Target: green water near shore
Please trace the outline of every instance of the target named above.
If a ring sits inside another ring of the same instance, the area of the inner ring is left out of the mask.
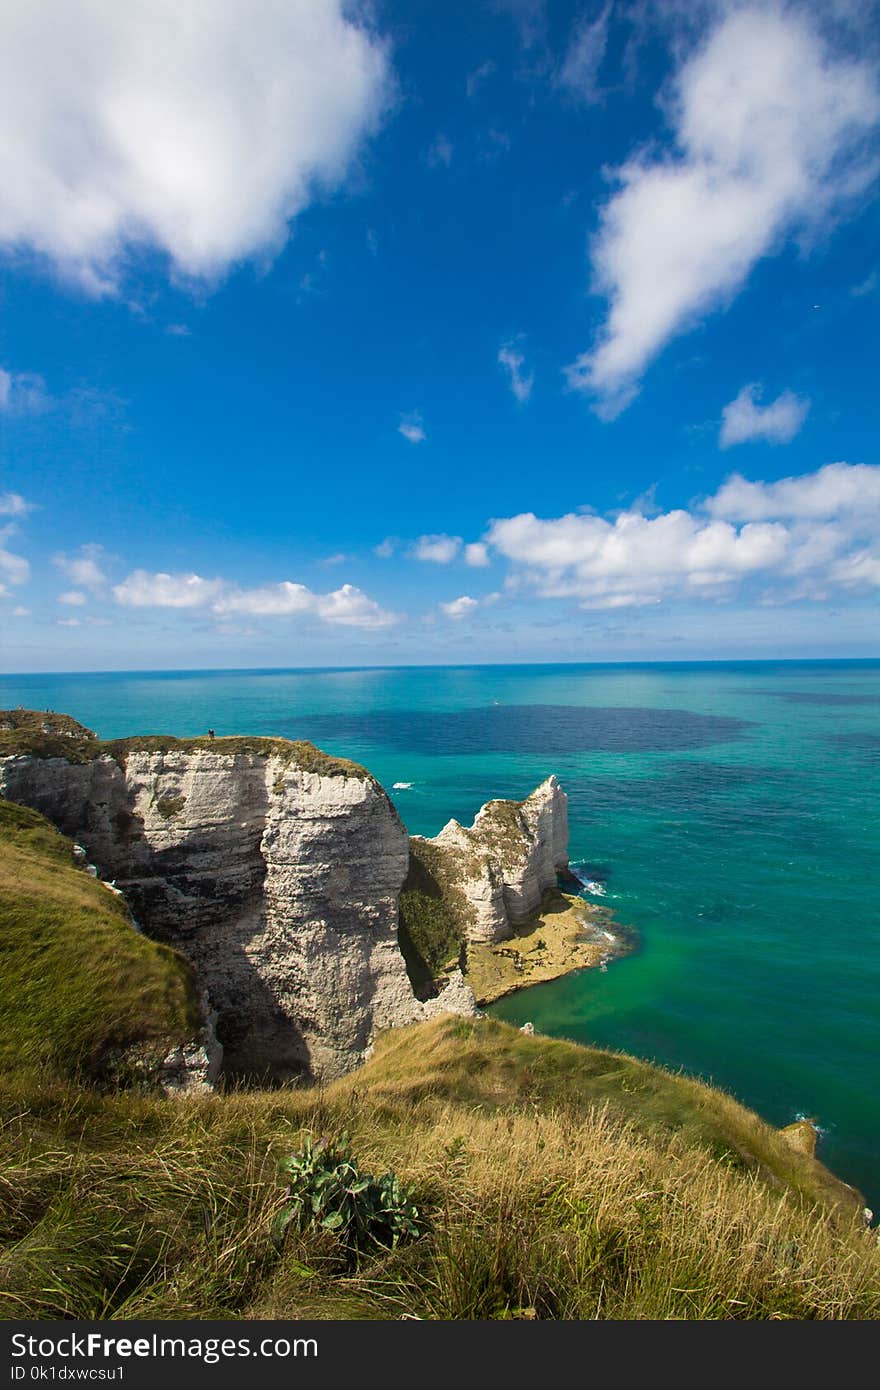
[[[311,738],[329,751],[362,761],[384,782],[411,832],[434,834],[451,815],[466,821],[492,796],[524,796],[551,771],[557,773],[570,797],[571,860],[596,887],[593,896],[639,933],[639,949],[603,971],[589,971],[506,998],[491,1012],[552,1034],[617,1048],[713,1079],[779,1126],[802,1114],[816,1119],[822,1129],[820,1156],[880,1209],[880,912],[880,821],[877,796],[880,759],[880,662],[432,668],[315,672],[241,672],[7,676],[0,679],[0,705],[62,709],[109,738],[144,732],[272,734]]]

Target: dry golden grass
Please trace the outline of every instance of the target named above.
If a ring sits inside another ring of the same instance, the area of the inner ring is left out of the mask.
[[[322,1090],[227,1094],[196,1100],[162,1100],[130,1093],[106,1096],[54,1082],[36,1090],[9,1080],[0,1092],[0,1308],[11,1317],[626,1318],[875,1318],[880,1316],[880,1256],[873,1233],[863,1230],[855,1194],[727,1096],[625,1058],[521,1034],[497,1021],[441,1020],[386,1035],[366,1068]],[[420,1240],[350,1266],[332,1235],[291,1231],[280,1253],[272,1244],[269,1228],[285,1197],[276,1162],[310,1135],[334,1135],[345,1129],[362,1169],[381,1172],[391,1167],[415,1187],[429,1230]]]

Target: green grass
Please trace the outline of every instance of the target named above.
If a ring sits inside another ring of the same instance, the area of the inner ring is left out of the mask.
[[[0,712],[0,755],[29,755],[40,758],[62,757],[73,763],[86,763],[107,755],[124,767],[128,755],[133,752],[162,753],[204,750],[223,755],[256,755],[264,758],[279,757],[287,767],[324,776],[343,776],[365,781],[375,780],[365,768],[349,760],[330,756],[306,740],[293,741],[274,737],[245,736],[177,738],[169,735],[148,735],[105,741],[66,715],[38,711],[12,710]]]
[[[523,1034],[498,1021],[444,1019],[383,1035],[365,1068],[324,1089],[163,1100],[138,1093],[103,1094],[60,1082],[37,1089],[14,1077],[0,1081],[0,1312],[14,1318],[306,1318],[875,1318],[880,1316],[880,1256],[873,1233],[861,1229],[857,1199],[820,1166],[722,1093],[619,1056]],[[278,1163],[313,1139],[345,1130],[358,1163],[370,1173],[392,1170],[413,1187],[425,1233],[395,1250],[367,1252],[356,1262],[330,1231],[289,1229],[280,1250],[272,1239],[273,1224],[286,1203],[286,1179]]]
[[[448,851],[417,836],[410,839],[409,869],[401,892],[398,939],[414,989],[423,993],[445,965],[459,957],[467,937],[467,928],[472,917],[472,910],[455,879],[457,851]]]
[[[47,1076],[108,1076],[140,1057],[146,1062],[191,1037],[200,1024],[196,991],[190,965],[175,952],[144,937],[131,926],[122,900],[74,864],[71,844],[35,811],[0,799],[0,1071],[31,1071]]]

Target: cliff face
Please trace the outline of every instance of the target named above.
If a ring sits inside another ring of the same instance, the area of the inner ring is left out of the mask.
[[[377,1030],[424,1018],[426,1008],[415,999],[397,942],[398,896],[408,865],[408,835],[383,789],[360,768],[326,759],[329,771],[310,771],[286,752],[226,751],[218,747],[139,748],[72,761],[57,757],[10,756],[0,760],[1,795],[34,807],[82,844],[102,877],[121,887],[139,924],[152,936],[177,947],[191,959],[216,1013],[227,1071],[280,1079],[300,1074],[329,1079],[361,1063]],[[447,1001],[457,1011],[473,1011],[473,1000],[459,991]]]
[[[567,798],[555,776],[548,777],[524,802],[490,801],[479,811],[470,829],[452,819],[434,839],[424,843],[442,850],[448,876],[467,903],[467,939],[476,942],[504,940],[512,935],[514,926],[528,919],[537,910],[545,893],[557,885],[557,873],[567,868],[568,829]]]
[[[522,802],[490,801],[468,830],[452,820],[434,840],[421,842],[438,875],[426,871],[414,904],[426,913],[410,932],[401,888],[412,868],[410,839],[386,793],[364,769],[305,745],[274,739],[133,739],[104,744],[71,719],[22,711],[0,714],[0,796],[33,807],[81,845],[101,878],[122,891],[136,921],[148,936],[179,949],[191,962],[214,1015],[227,1072],[252,1078],[335,1078],[363,1062],[377,1032],[443,1012],[474,1013],[474,993],[449,963],[464,942],[502,940],[537,909],[567,861],[567,799],[553,776]],[[179,1072],[181,1086],[199,1070],[203,1040],[195,1039],[189,1053],[168,1058],[171,1085]],[[449,984],[424,1003],[413,992],[400,941],[420,990],[442,971]],[[428,943],[420,955],[419,926]]]

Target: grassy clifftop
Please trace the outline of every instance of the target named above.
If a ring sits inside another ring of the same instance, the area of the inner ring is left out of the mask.
[[[182,957],[134,931],[119,898],[73,863],[72,845],[35,811],[0,799],[0,1072],[35,1072],[44,1076],[97,1076],[113,1070],[113,1060],[132,1048],[165,1051],[192,1036],[200,1024],[192,971]]]
[[[0,756],[28,754],[40,758],[60,757],[75,763],[88,763],[102,756],[110,756],[122,766],[131,752],[165,753],[204,750],[226,755],[251,754],[266,758],[277,755],[287,766],[325,776],[341,776],[373,781],[370,773],[356,762],[326,754],[308,741],[256,736],[235,736],[178,738],[170,735],[135,736],[116,740],[101,740],[93,732],[66,715],[21,709],[0,711]]]
[[[108,1096],[61,1084],[35,1091],[0,1079],[0,1161],[14,1177],[0,1213],[0,1309],[15,1317],[502,1318],[874,1318],[880,1315],[880,1255],[873,1234],[862,1229],[855,1196],[815,1162],[725,1095],[625,1057],[522,1034],[499,1021],[444,1019],[384,1035],[366,1067],[325,1089],[162,1100],[130,1093]],[[345,1129],[361,1166],[377,1174],[391,1168],[413,1185],[424,1229],[418,1240],[350,1261],[330,1231],[289,1232],[280,1249],[271,1238],[272,1222],[286,1202],[279,1160],[300,1148],[306,1136],[336,1135]]]

